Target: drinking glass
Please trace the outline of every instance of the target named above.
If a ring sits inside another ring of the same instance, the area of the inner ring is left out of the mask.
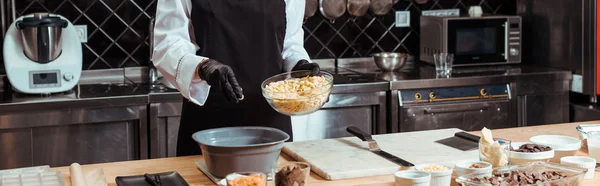
[[[588,152],[590,157],[596,159],[597,162],[600,162],[600,132],[589,132],[587,136],[587,142]]]
[[[440,74],[447,75],[451,74],[452,70],[453,61],[454,61],[452,53],[438,53],[434,54],[434,61],[436,69],[436,74]]]

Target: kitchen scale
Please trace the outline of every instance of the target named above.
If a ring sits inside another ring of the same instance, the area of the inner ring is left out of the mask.
[[[76,30],[72,24],[65,18],[59,15],[46,13],[36,13],[20,17],[13,22],[8,29],[6,35],[3,45],[3,54],[5,70],[10,83],[15,91],[26,94],[47,94],[63,92],[70,90],[78,83],[81,76],[82,68],[82,47]]]

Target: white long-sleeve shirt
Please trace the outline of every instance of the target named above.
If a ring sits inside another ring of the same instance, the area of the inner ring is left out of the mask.
[[[185,98],[198,105],[203,106],[208,97],[210,86],[198,76],[196,70],[198,65],[207,58],[195,54],[199,48],[195,43],[192,24],[190,18],[190,14],[192,10],[191,0],[158,0],[157,5],[154,32],[154,46],[152,60],[155,66],[168,81],[176,87]],[[286,4],[286,29],[283,47],[282,56],[284,60],[284,71],[290,71],[297,62],[303,59],[309,60],[309,56],[304,48],[304,32],[302,28],[305,5],[305,0],[285,0]]]

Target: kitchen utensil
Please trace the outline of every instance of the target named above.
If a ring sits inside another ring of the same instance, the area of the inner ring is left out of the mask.
[[[416,171],[417,170],[422,171],[429,173],[431,176],[430,185],[433,186],[450,186],[452,179],[452,177],[453,169],[448,167],[449,169],[450,170],[432,172],[434,171],[425,171],[424,168],[429,166],[438,165],[436,164],[424,164],[415,166]]]
[[[490,163],[481,161],[464,161],[462,162],[456,163],[454,168],[457,176],[469,175],[470,174],[476,173],[480,176],[491,176],[492,170],[492,166]],[[476,165],[482,167],[480,168],[471,168],[472,165]]]
[[[346,10],[347,2],[346,0],[319,0],[320,2],[320,11],[323,16],[324,17],[329,20],[333,21],[337,18],[343,15]]]
[[[394,3],[394,0],[371,0],[370,8],[374,15],[384,15],[388,13],[391,10]]]
[[[175,171],[171,172],[167,172],[155,174],[148,174],[132,176],[119,176],[115,179],[117,186],[152,186],[153,184],[157,184],[165,186],[188,186],[188,184],[181,176],[178,172]],[[157,181],[161,183],[153,183]],[[148,181],[153,182],[149,183]]]
[[[567,156],[560,159],[561,164],[568,166],[580,168],[587,169],[586,173],[584,175],[584,179],[591,179],[594,177],[597,160],[593,158],[581,156]]]
[[[421,171],[413,170],[405,170],[403,171],[399,171],[394,174],[395,178],[395,186],[430,186],[430,182],[431,176],[429,173]]]
[[[555,156],[549,161],[559,163],[561,158],[567,156],[573,156],[581,147],[581,141],[577,138],[567,136],[553,135],[541,135],[530,138],[530,141],[537,144],[547,145],[553,148],[555,152]]]
[[[64,17],[56,14],[44,13],[36,13],[22,16],[17,19],[7,30],[3,45],[3,61],[7,76],[14,90],[21,93],[28,94],[43,94],[62,93],[72,90],[79,82],[82,70],[82,45],[75,27]]]
[[[480,137],[469,133],[467,132],[456,132],[454,136],[436,141],[438,143],[446,145],[463,151],[466,151],[478,149],[478,143],[480,139]]]
[[[55,172],[45,171],[47,172],[27,173],[18,173],[4,174],[0,175],[0,186],[64,186],[65,184],[64,179],[61,172]]]
[[[508,175],[507,178],[512,176],[512,171],[534,171],[538,172],[549,171],[557,171],[567,175],[565,176],[567,177],[556,180],[542,183],[542,185],[563,185],[566,183],[570,183],[567,185],[582,185],[583,175],[586,170],[585,169],[568,167],[563,165],[552,163],[540,162],[536,162],[525,165],[512,165],[494,169],[493,173]],[[488,186],[491,184],[487,184],[471,180],[477,177],[477,173],[461,176],[456,179],[457,183],[464,186]],[[511,185],[506,182],[502,182],[499,184],[506,185]]]
[[[370,0],[348,0],[347,7],[348,13],[353,16],[362,16],[366,14],[366,13],[369,9],[370,4]]]
[[[511,151],[509,157],[511,164],[515,165],[519,165],[540,161],[548,162],[549,160],[555,156],[555,153],[553,149],[549,151],[539,152],[531,152],[533,153],[525,152],[521,152]],[[520,145],[528,144],[528,142],[513,142],[512,144],[511,142],[512,149],[519,149]]]
[[[319,6],[319,4],[318,0],[306,0],[305,9],[304,19],[307,19],[313,16],[316,12]]]
[[[436,74],[445,75],[450,75],[452,72],[452,67],[454,59],[454,58],[453,54],[449,53],[437,53],[433,55],[434,59],[434,63],[436,68]]]
[[[31,60],[41,63],[47,63],[56,59],[62,53],[62,30],[68,26],[68,22],[62,18],[45,13],[36,13],[31,17],[22,18],[22,20],[16,21],[16,26],[21,32],[21,37],[23,46],[23,50],[26,56]]]
[[[353,136],[343,138],[292,142],[284,144],[283,152],[296,161],[306,162],[311,166],[311,170],[321,177],[326,180],[335,180],[388,175],[392,175],[402,167],[365,149],[368,148],[368,144]],[[378,145],[386,151],[402,158],[414,164],[422,164],[437,163],[447,165],[452,165],[458,162],[467,161],[479,161],[478,151],[463,151],[441,144],[434,142],[440,139],[453,136],[457,132],[463,131],[455,128],[446,129],[373,135],[373,139],[377,140]]]
[[[291,137],[284,132],[275,128],[263,127],[226,127],[200,131],[193,134],[192,137],[199,145],[205,160],[207,167],[211,174],[218,177],[224,177],[233,172],[259,172],[270,173],[272,165],[277,162],[283,143]]]
[[[323,76],[328,83],[322,86],[313,88],[302,92],[274,92],[266,89],[265,87],[271,83],[285,80],[305,77],[310,76],[311,71],[293,71],[276,75],[264,80],[261,86],[263,95],[272,108],[279,112],[279,113],[291,116],[297,116],[310,114],[315,112],[321,108],[327,101],[331,92],[333,85],[333,75],[325,71],[321,71],[318,75]]]
[[[408,54],[403,53],[383,52],[381,53],[375,53],[372,55],[377,66],[384,71],[396,71],[404,66],[408,57]]]
[[[403,159],[386,152],[380,149],[379,145],[377,143],[372,137],[371,135],[363,131],[358,128],[353,126],[349,126],[348,128],[347,126],[347,131],[352,134],[359,138],[363,141],[367,141],[369,146],[368,150],[386,159],[395,163],[406,167],[411,167],[415,165]]]
[[[154,175],[152,176],[146,173],[147,174],[144,174],[145,181],[153,186],[161,186],[160,177],[159,175]]]

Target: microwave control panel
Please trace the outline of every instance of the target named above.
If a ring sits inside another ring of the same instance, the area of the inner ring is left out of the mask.
[[[505,54],[505,58],[506,58],[508,62],[515,61],[521,61],[521,44],[522,40],[521,39],[521,18],[519,17],[509,17],[507,20],[507,25],[505,25],[506,33],[506,50],[507,54]]]

